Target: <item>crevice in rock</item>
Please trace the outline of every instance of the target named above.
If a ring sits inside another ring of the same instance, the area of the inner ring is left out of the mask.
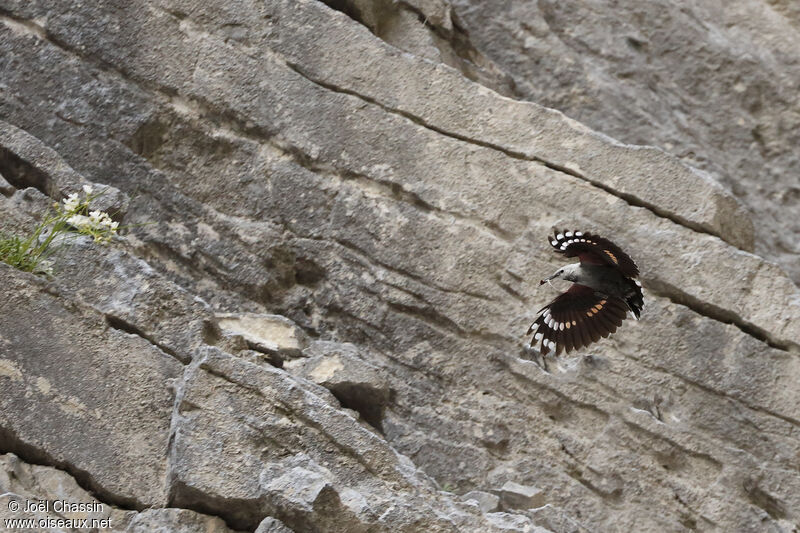
[[[0,454],[13,453],[25,464],[52,468],[67,475],[74,480],[79,487],[87,492],[96,500],[103,505],[120,510],[140,513],[148,510],[176,508],[201,512],[196,509],[174,506],[158,507],[146,506],[139,504],[133,505],[128,502],[104,491],[100,492],[93,489],[93,482],[89,474],[68,464],[55,461],[47,454],[35,448],[25,445],[16,445],[16,436],[9,440],[8,435],[14,435],[9,431],[0,427]],[[203,514],[224,520],[221,516],[210,513],[201,513]],[[6,444],[13,440],[10,447]],[[22,448],[27,451],[21,453]]]
[[[365,21],[362,11],[352,0],[319,0],[332,9],[341,12],[353,20],[365,26],[369,29],[374,32],[374,29],[369,26]]]
[[[438,207],[424,200],[417,194],[392,181],[379,179],[365,175],[343,170],[314,159],[298,148],[280,140],[277,136],[271,135],[268,139],[271,145],[291,157],[295,163],[308,170],[324,177],[334,177],[354,184],[369,194],[377,195],[410,205],[425,213],[432,213],[438,216],[450,216],[458,221],[482,231],[488,232],[497,239],[507,243],[513,242],[515,236],[510,232],[501,228],[495,223],[454,211]],[[261,144],[265,142],[260,138],[250,139]]]
[[[223,332],[217,323],[212,320],[204,320],[202,328],[202,339],[205,344],[213,346],[217,345],[223,337]]]
[[[718,459],[706,453],[688,448],[665,434],[660,434],[642,426],[641,424],[623,418],[623,423],[629,428],[635,431],[643,433],[656,440],[662,441],[679,451],[684,455],[696,458],[707,462],[714,466],[717,470],[721,472],[723,465]]]
[[[136,326],[119,317],[106,313],[105,318],[109,327],[126,333],[135,335],[145,340],[156,348],[179,361],[184,365],[189,363],[191,359],[188,356],[179,354],[172,349],[156,341],[149,335]]]
[[[520,98],[513,78],[473,45],[466,29],[454,11],[450,10],[444,15],[445,19],[434,21],[421,9],[407,1],[387,0],[318,0],[329,7],[346,15],[351,19],[367,28],[371,33],[389,45],[411,53],[416,53],[427,47],[438,50],[438,60],[458,71],[468,79],[487,87],[505,96]],[[414,23],[418,24],[428,32],[429,41],[407,28]],[[397,34],[397,27],[403,27],[407,29]]]
[[[718,236],[713,230],[662,209],[633,195],[623,193],[562,166],[534,156],[529,156],[501,146],[446,130],[428,123],[423,119],[405,111],[384,104],[366,95],[316,79],[297,64],[283,60],[285,64],[299,75],[321,87],[334,92],[350,95],[377,106],[390,113],[402,116],[427,129],[458,140],[498,151],[510,157],[523,160],[537,162],[553,170],[568,174],[587,182],[625,201],[631,205],[648,209],[656,215],[698,232]],[[144,87],[170,97],[176,96],[174,88],[144,83],[132,78],[127,72],[115,66],[78,52],[46,32],[44,28],[31,21],[17,18],[7,10],[0,8],[0,15],[13,23],[33,26],[39,30],[35,33],[38,37],[46,40],[66,52],[92,64],[105,71],[114,72],[139,87]],[[235,119],[240,132],[251,132],[253,128],[244,127],[244,122]],[[195,102],[202,104],[202,108],[209,112],[211,107],[195,99]],[[217,116],[220,113],[209,113],[210,117]],[[266,132],[267,139],[273,136],[270,132]]]
[[[449,46],[449,50],[455,54],[455,60],[446,61],[447,52],[442,49],[442,44],[437,43],[442,53],[443,62],[459,71],[468,79],[493,90],[504,96],[518,99],[522,99],[525,95],[518,91],[514,78],[490,58],[473,45],[466,27],[455,10],[450,10],[450,21],[453,29],[447,29],[431,23],[423,12],[406,2],[401,3],[407,9],[417,14],[419,20],[431,29],[436,36]]]
[[[754,505],[762,509],[774,520],[780,520],[787,517],[787,513],[784,504],[761,488],[757,479],[749,478],[743,482],[743,488],[748,500]]]
[[[708,529],[718,529],[720,528],[719,524],[701,513],[701,512],[691,506],[675,491],[674,497],[677,502],[686,509],[687,512],[682,514],[679,520],[683,526],[692,531],[704,531]],[[698,519],[703,521],[706,526],[701,529],[698,525]]]
[[[257,528],[261,521],[271,515],[261,510],[262,504],[260,498],[248,499],[242,499],[224,498],[203,492],[180,481],[173,481],[167,506],[191,510],[203,514],[220,518],[231,530],[247,531],[254,532]]]
[[[497,280],[497,283],[499,287],[512,297],[522,303],[526,305],[529,303],[527,299],[508,284],[501,281]]]
[[[160,120],[151,120],[143,123],[129,139],[125,144],[135,153],[152,162],[153,166],[159,166],[159,152],[165,141],[168,133],[170,125],[164,121]]]
[[[359,93],[350,89],[342,88],[315,78],[298,65],[287,61],[286,65],[304,78],[330,91],[349,95],[379,107],[387,112],[402,116],[418,125],[442,135],[467,143],[498,151],[511,158],[539,163],[552,170],[573,176],[594,186],[624,201],[634,207],[640,207],[648,210],[658,217],[667,219],[679,225],[700,233],[707,234],[722,238],[710,228],[698,223],[686,219],[631,194],[622,192],[571,169],[536,156],[529,155],[492,143],[443,129],[427,122],[423,119],[401,109],[395,108],[382,103],[373,98]]]
[[[695,380],[687,377],[679,372],[673,371],[658,365],[649,365],[644,363],[640,360],[632,358],[650,371],[657,371],[669,376],[673,376],[707,393],[727,399],[755,412],[763,413],[769,416],[774,417],[793,426],[800,427],[800,420],[778,413],[760,406],[754,405],[744,399],[722,392]],[[644,409],[653,414],[654,418],[659,419],[650,409]],[[760,427],[755,429],[761,431]]]
[[[349,443],[343,442],[330,432],[317,420],[304,413],[277,396],[269,399],[276,404],[286,413],[291,413],[293,417],[322,434],[337,448],[345,455],[351,457],[357,462],[371,475],[382,480],[383,477],[358,449],[351,447]],[[259,396],[264,397],[264,393],[260,388],[243,382],[232,377],[204,362],[200,362],[199,368],[210,374],[236,386],[250,391]],[[313,392],[303,392],[308,394],[318,398]],[[361,429],[368,431],[365,427]]]
[[[338,327],[347,326],[349,322],[359,325],[353,328],[360,334],[344,335],[351,341],[370,339],[371,343],[371,350],[400,367],[404,368],[430,379],[441,386],[447,382],[446,377],[435,369],[421,365],[416,365],[381,349],[380,346],[392,345],[393,341],[377,326],[368,322],[339,305],[332,304],[326,308],[326,316],[329,320],[337,322]],[[373,337],[368,333],[373,333]]]
[[[100,502],[112,506],[125,510],[140,512],[147,508],[145,504],[130,496],[124,496],[112,493],[97,482],[90,473],[66,461],[57,460],[45,450],[24,441],[12,430],[8,428],[0,427],[0,454],[13,453],[23,461],[30,464],[50,467],[66,473],[73,478],[80,487],[89,493]]]
[[[383,435],[383,419],[385,407],[385,400],[383,391],[377,390],[364,384],[352,383],[343,383],[329,388],[330,392],[339,400],[343,407],[354,410],[359,413],[364,421]]]
[[[367,264],[374,268],[379,268],[384,270],[412,280],[428,288],[445,293],[454,294],[460,294],[481,300],[490,301],[491,299],[480,293],[470,291],[466,289],[455,289],[444,287],[424,278],[419,275],[388,264],[371,257],[368,253],[364,251],[355,245],[341,239],[324,239],[341,247],[355,254]],[[420,299],[420,295],[410,292],[406,289],[386,282],[396,288],[401,289]],[[306,238],[310,240],[320,240],[307,237],[300,236],[300,238]]]
[[[623,492],[621,488],[616,488],[611,491],[604,490],[596,485],[585,477],[582,471],[578,466],[573,464],[574,465],[567,465],[564,472],[570,477],[595,494],[607,504],[613,507],[617,504],[622,501]],[[569,455],[574,458],[570,453]]]
[[[787,339],[777,339],[767,331],[746,320],[731,310],[725,309],[710,303],[702,301],[695,297],[668,283],[657,280],[647,280],[646,288],[655,294],[668,299],[673,303],[687,307],[696,313],[700,315],[722,323],[734,325],[744,333],[762,342],[775,349],[787,352],[800,353],[800,344]]]
[[[286,356],[278,351],[271,349],[259,343],[244,339],[250,351],[256,352],[262,355],[262,360],[271,366],[276,368],[283,369],[284,363],[287,358]],[[239,355],[243,355],[241,351]]]
[[[9,184],[18,189],[24,189],[30,187],[35,188],[47,196],[57,200],[61,198],[57,187],[49,175],[23,159],[7,148],[0,146],[0,172]]]
[[[311,82],[327,90],[352,96],[379,107],[387,112],[401,116],[431,131],[465,142],[498,151],[512,158],[536,162],[556,171],[576,177],[621,199],[630,205],[647,209],[655,215],[697,232],[720,237],[712,231],[632,195],[618,191],[560,165],[532,156],[520,153],[498,145],[439,128],[408,112],[388,106],[360,93],[316,79],[297,64],[283,61],[288,67]],[[703,316],[726,323],[734,324],[745,333],[777,349],[788,351],[800,351],[800,344],[788,340],[776,339],[763,329],[744,320],[733,312],[703,302],[674,288],[662,292],[671,301],[685,305]],[[68,53],[92,64],[103,70],[112,72],[137,86],[152,90],[168,98],[175,97],[175,91],[167,87],[155,86],[131,78],[129,74],[115,66],[101,61],[96,58],[82,54],[56,39],[34,22],[17,18],[7,10],[0,8],[0,16],[15,24],[31,27],[30,31]],[[202,115],[210,119],[216,118],[234,126],[234,131],[259,143],[264,139],[277,141],[273,133],[246,126],[246,122],[238,118],[232,113],[222,114],[212,111],[212,107],[202,100],[194,99]],[[399,187],[400,197],[407,193],[406,201],[421,208],[437,211],[441,210],[425,202],[414,194],[393,183],[389,184],[384,183],[396,198],[398,192],[395,187]],[[275,144],[278,148],[290,154],[294,152],[299,157],[298,163],[304,166],[311,164],[314,170],[313,162],[300,151]],[[482,220],[478,223],[500,239],[507,241],[513,237],[507,234],[499,234]],[[472,223],[476,223],[463,215],[446,211],[442,212]],[[144,142],[139,142],[140,148],[145,154],[148,150]],[[373,183],[372,177],[358,176]]]

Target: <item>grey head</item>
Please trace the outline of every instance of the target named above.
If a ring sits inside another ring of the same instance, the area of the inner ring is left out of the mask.
[[[540,285],[548,282],[554,279],[563,279],[567,281],[578,282],[580,281],[581,263],[575,263],[573,264],[569,264],[562,267],[549,277],[541,280]]]

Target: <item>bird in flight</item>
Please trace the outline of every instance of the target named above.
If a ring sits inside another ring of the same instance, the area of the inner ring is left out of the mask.
[[[643,296],[640,283],[634,279],[639,275],[638,267],[630,257],[609,240],[593,234],[576,231],[557,231],[549,239],[551,246],[559,253],[567,257],[578,257],[580,262],[563,266],[551,276],[541,281],[540,285],[555,279],[562,279],[573,282],[572,286],[539,311],[538,316],[526,334],[534,334],[529,346],[541,343],[539,350],[544,357],[553,349],[557,357],[563,349],[568,353],[572,350],[587,346],[614,333],[626,317],[629,310],[638,321],[643,305]]]

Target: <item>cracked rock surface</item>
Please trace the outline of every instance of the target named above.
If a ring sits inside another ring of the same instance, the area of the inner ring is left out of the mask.
[[[107,186],[128,233],[105,248],[83,239],[59,249],[53,279],[24,274],[0,263],[0,495],[101,501],[120,531],[478,531],[793,531],[800,521],[800,290],[754,237],[761,230],[739,201],[705,172],[660,149],[623,144],[540,104],[556,105],[538,93],[521,95],[538,103],[512,99],[517,72],[478,34],[466,33],[477,7],[445,0],[210,2],[147,0],[137,3],[0,0],[0,232],[30,231],[51,203],[89,183]],[[537,282],[560,263],[543,237],[555,227],[584,228],[612,237],[640,263],[646,301],[643,317],[587,350],[551,363],[549,373],[527,358],[524,331],[551,294]]]
[[[499,2],[451,0],[453,16],[457,16],[477,53],[506,75],[507,94],[551,107],[623,142],[658,146],[689,164],[711,174],[747,206],[755,223],[755,250],[780,265],[800,285],[800,154],[797,148],[800,139],[800,8],[794,0],[744,0],[733,3],[715,0],[697,3],[626,0],[507,0]]]

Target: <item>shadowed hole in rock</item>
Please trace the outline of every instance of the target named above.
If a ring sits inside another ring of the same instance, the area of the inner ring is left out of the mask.
[[[18,156],[18,155],[4,147],[0,147],[0,172],[9,184],[18,189],[24,189],[30,187],[34,187],[42,193],[55,199],[60,199],[53,196],[51,193],[56,193],[57,189],[50,176],[32,165]]]
[[[125,144],[135,153],[143,157],[149,161],[154,165],[158,166],[158,155],[163,145],[167,142],[168,136],[171,126],[165,117],[158,117],[141,125]]]
[[[218,324],[210,320],[204,320],[203,323],[202,333],[203,343],[213,346],[217,345],[221,339],[223,334]]]
[[[296,283],[300,285],[311,286],[316,284],[325,278],[326,273],[323,268],[311,260],[304,258],[296,258],[294,267]]]
[[[350,0],[320,0],[330,8],[345,14],[350,18],[366,26],[368,26],[365,22],[362,12],[355,4],[355,2]]]
[[[270,349],[259,344],[248,341],[246,341],[248,348],[251,352],[257,352],[263,361],[276,368],[283,369],[285,358],[281,353]]]
[[[384,391],[358,384],[342,384],[329,388],[330,392],[338,399],[342,406],[355,411],[359,413],[364,421],[381,433],[383,433],[382,424],[386,400]]]
[[[688,515],[683,514],[679,520],[679,521],[683,526],[692,531],[697,531],[698,529],[697,521],[692,517]]]

